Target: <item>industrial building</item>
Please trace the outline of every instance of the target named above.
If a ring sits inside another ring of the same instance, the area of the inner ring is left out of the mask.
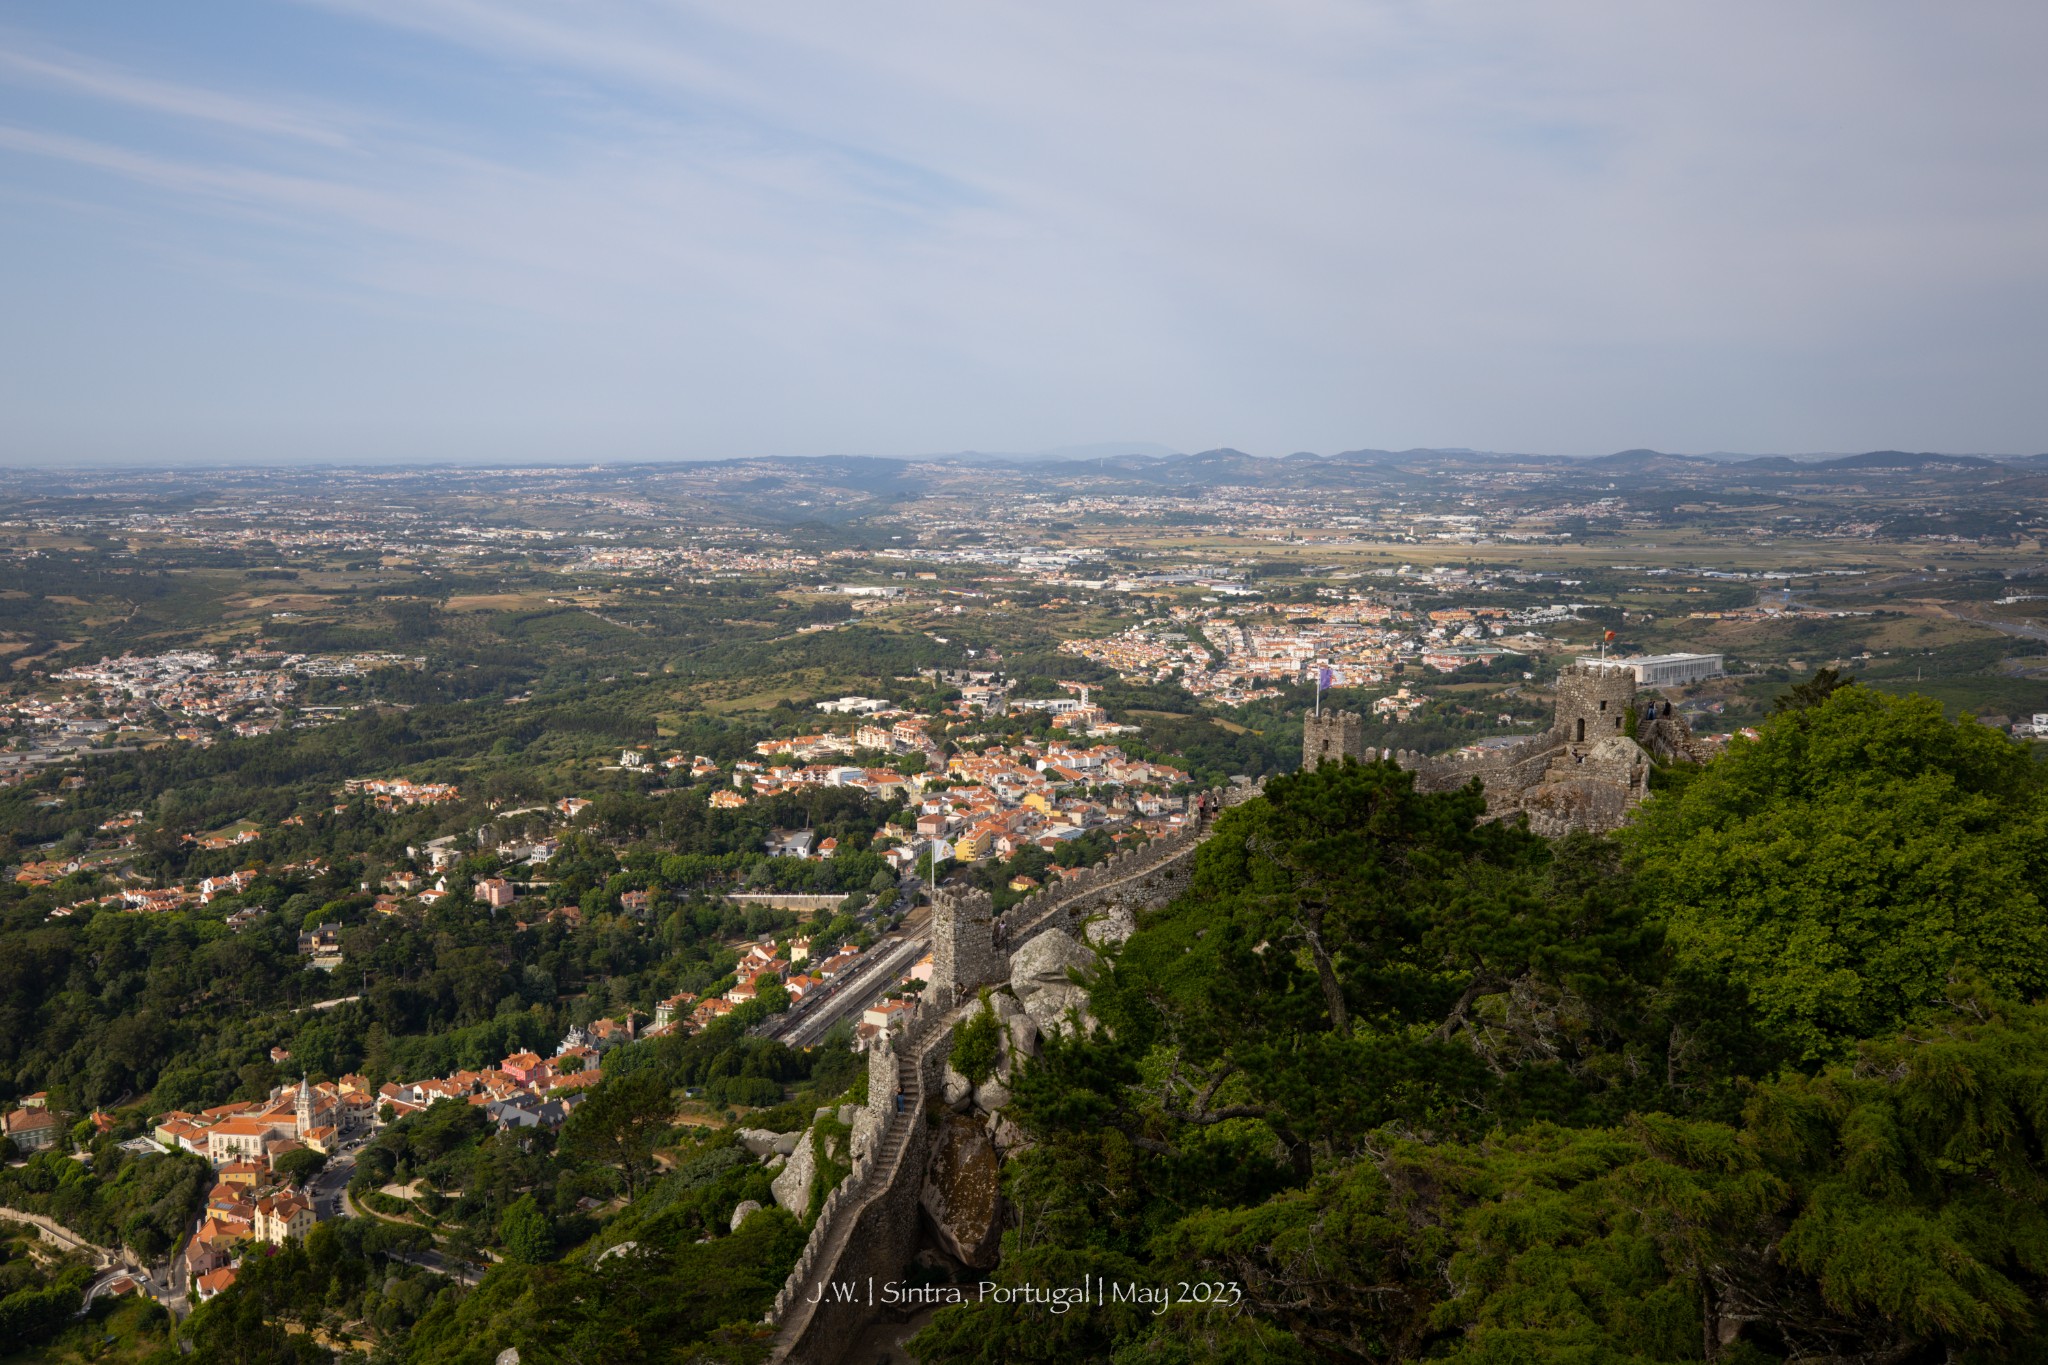
[[[1682,686],[1722,675],[1725,671],[1723,654],[1675,653],[1673,654],[1627,657],[1581,658],[1579,664],[1597,667],[1626,668],[1634,673],[1638,687]]]

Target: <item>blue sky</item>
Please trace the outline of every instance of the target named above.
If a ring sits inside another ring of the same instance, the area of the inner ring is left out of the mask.
[[[1043,449],[1115,439],[1262,452],[1432,445],[1593,453],[1643,444],[1678,449],[2048,451],[2048,102],[2037,92],[2048,5],[1837,0],[1673,6],[1465,0],[928,4],[642,0],[114,0],[0,3],[0,458],[7,461],[574,460]]]

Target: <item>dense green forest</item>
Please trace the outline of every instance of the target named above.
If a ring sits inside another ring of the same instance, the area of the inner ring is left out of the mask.
[[[1984,728],[1871,687],[1800,688],[1778,715],[1707,768],[1659,770],[1655,797],[1620,835],[1551,841],[1480,820],[1479,794],[1419,795],[1394,767],[1353,765],[1282,777],[1222,820],[1183,899],[1150,917],[1093,982],[1093,1036],[1047,1042],[1004,1113],[1031,1141],[1007,1161],[1003,1284],[1227,1285],[1227,1300],[1067,1311],[988,1303],[941,1310],[915,1341],[925,1362],[1145,1361],[1864,1362],[1903,1365],[2048,1359],[2048,1085],[2048,785],[2029,751]],[[81,788],[48,771],[0,793],[0,820],[17,860],[83,851],[108,819],[143,812],[129,868],[160,882],[262,867],[252,887],[165,915],[49,911],[116,888],[106,873],[0,888],[0,1095],[44,1089],[63,1111],[114,1110],[113,1131],[75,1134],[89,1161],[42,1154],[0,1169],[0,1200],[154,1259],[189,1226],[206,1180],[196,1161],[123,1150],[149,1113],[256,1097],[300,1075],[411,1079],[551,1047],[569,1026],[723,982],[739,940],[794,929],[792,915],[723,899],[738,888],[844,896],[810,926],[820,949],[879,927],[858,915],[896,885],[869,841],[904,809],[829,787],[719,810],[682,776],[608,768],[623,745],[744,758],[761,735],[815,731],[818,676],[934,708],[950,699],[914,670],[958,658],[923,634],[866,628],[787,636],[843,611],[737,589],[634,602],[635,631],[578,608],[470,616],[364,596],[355,625],[278,626],[280,644],[325,650],[415,644],[436,662],[355,682],[378,701],[342,725],[80,758]],[[723,1124],[795,1131],[863,1085],[842,1035],[803,1051],[745,1034],[772,1000],[704,1032],[613,1049],[602,1081],[558,1133],[495,1130],[477,1107],[445,1103],[385,1128],[358,1158],[349,1194],[363,1212],[266,1257],[179,1330],[202,1361],[484,1362],[515,1343],[526,1361],[759,1360],[761,1317],[808,1231],[767,1197],[768,1173]],[[1294,767],[1307,690],[1224,711],[1060,654],[1050,630],[1002,641],[1026,694],[1078,677],[1143,730],[1122,745],[1207,783]],[[0,1341],[85,1340],[114,1317],[74,1320],[82,1268],[34,1263],[15,1241],[0,1262]],[[1373,723],[1368,743],[1435,750],[1538,726],[1547,707],[1494,689],[1506,666],[1401,724]],[[377,912],[378,880],[431,838],[459,838],[450,887],[502,872],[527,884],[513,914],[459,896],[397,916]],[[957,871],[1008,905],[1012,881],[1108,854],[1103,833]],[[463,786],[458,802],[389,812],[337,794],[343,779],[399,772]],[[1053,733],[1042,712],[934,727],[967,746]],[[743,713],[676,703],[674,686],[774,677]],[[198,611],[191,584],[160,576],[146,584],[136,632]],[[839,840],[831,862],[770,857],[769,835],[802,827]],[[246,819],[264,827],[259,846],[209,851],[182,837]],[[344,967],[309,968],[299,932],[339,924]],[[136,1305],[118,1321],[178,1359],[167,1325]],[[572,822],[518,811],[568,791],[592,798]],[[486,1268],[469,1290],[425,1264],[427,1251]],[[542,862],[504,846],[555,837]],[[348,700],[325,681],[305,701]]]
[[[299,832],[335,855],[323,871],[270,872],[240,893],[167,914],[131,915],[112,908],[45,920],[46,906],[95,886],[15,893],[0,940],[0,1081],[19,1095],[47,1088],[70,1110],[150,1101],[158,1111],[260,1096],[287,1077],[360,1072],[379,1082],[484,1065],[522,1047],[550,1046],[569,1025],[710,985],[732,969],[731,941],[790,927],[790,913],[725,901],[719,893],[740,887],[845,894],[865,902],[895,879],[867,842],[896,809],[845,789],[812,788],[729,811],[710,808],[700,787],[661,797],[626,791],[599,795],[544,864],[510,874],[547,883],[544,894],[529,893],[518,916],[496,914],[462,894],[403,917],[375,914],[367,879],[450,822],[445,814],[349,811]],[[776,827],[809,827],[840,840],[843,851],[829,862],[770,857],[761,849]],[[298,931],[319,923],[339,924],[346,965],[338,977],[308,967],[297,946]],[[490,850],[474,851],[450,875],[456,887],[507,868]],[[851,920],[826,925],[820,948],[859,931]],[[649,893],[645,912],[625,914],[620,897],[633,890]],[[362,999],[319,1012],[305,1007],[347,992]],[[553,905],[578,908],[581,926],[544,914]],[[298,1059],[288,1072],[267,1060],[273,1046]],[[335,832],[357,831],[354,857]],[[236,928],[228,916],[256,912]]]
[[[1353,763],[1284,778],[1222,818],[1184,898],[1149,917],[1093,981],[1091,1037],[1057,1040],[1014,1078],[1012,1115],[1031,1140],[1003,1169],[1008,1212],[999,1285],[1139,1285],[1210,1302],[1115,1303],[1071,1311],[989,1302],[941,1309],[912,1344],[925,1362],[1472,1360],[1518,1362],[2030,1361],[2048,1352],[2040,1305],[2048,1286],[2048,1005],[2043,1005],[2048,780],[2027,750],[1924,701],[1847,687],[1805,697],[1706,769],[1676,775],[1622,836],[1544,842],[1515,827],[1481,824],[1477,792],[1420,796],[1397,768]],[[385,1288],[378,1353],[425,1365],[483,1360],[510,1342],[528,1359],[753,1360],[765,1348],[756,1320],[801,1245],[802,1225],[776,1209],[728,1225],[741,1199],[763,1199],[766,1174],[725,1135],[670,1128],[677,1093],[749,1075],[795,1097],[762,1120],[788,1130],[859,1082],[844,1051],[794,1053],[722,1025],[700,1037],[642,1043],[607,1056],[605,1083],[554,1144],[489,1133],[458,1105],[407,1120],[380,1138],[358,1183],[424,1178],[438,1231],[501,1255],[477,1290]],[[323,1235],[194,1318],[192,1338],[241,1361],[313,1358],[278,1324],[364,1310],[364,1275]],[[625,1200],[593,1217],[590,1194]]]
[[[533,1360],[758,1362],[766,1350],[759,1319],[796,1260],[808,1229],[771,1200],[768,1171],[738,1143],[734,1129],[675,1123],[676,1095],[731,1080],[758,1080],[776,1105],[747,1116],[748,1125],[782,1133],[804,1129],[816,1107],[858,1094],[857,1060],[841,1043],[801,1052],[743,1033],[751,1018],[737,1013],[702,1033],[638,1043],[606,1055],[604,1079],[556,1137],[538,1130],[496,1130],[475,1106],[445,1100],[384,1130],[359,1157],[349,1191],[368,1216],[318,1226],[303,1244],[251,1262],[255,1270],[196,1313],[183,1332],[210,1359],[245,1363],[325,1360],[304,1333],[317,1327],[377,1359],[453,1365],[492,1360],[509,1345]],[[470,1293],[418,1269],[419,1254],[438,1245],[439,1254],[490,1265],[481,1284]],[[377,1192],[394,1181],[421,1191],[403,1203]],[[733,1224],[735,1211],[749,1199],[764,1207]]]
[[[1093,1037],[1048,1045],[1016,1083],[1013,1113],[1034,1141],[1004,1169],[1011,1219],[995,1280],[1008,1285],[1227,1285],[1220,1301],[1068,1311],[984,1302],[943,1309],[913,1345],[925,1362],[1460,1360],[1494,1362],[2026,1361],[2048,1358],[2047,1004],[2048,780],[2026,750],[1927,701],[1848,687],[1771,720],[1762,735],[1662,793],[1620,838],[1544,842],[1512,827],[1480,825],[1477,793],[1423,796],[1392,766],[1347,764],[1270,782],[1266,797],[1223,816],[1186,897],[1146,921],[1095,982]]]
[[[81,1305],[84,1291],[94,1275],[92,1268],[81,1255],[54,1257],[37,1244],[34,1229],[0,1223],[0,1351],[34,1350],[64,1331]]]

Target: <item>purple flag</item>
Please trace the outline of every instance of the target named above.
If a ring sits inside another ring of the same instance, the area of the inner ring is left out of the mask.
[[[1318,691],[1327,690],[1331,687],[1333,680],[1333,672],[1329,666],[1324,666],[1319,669],[1318,686]]]

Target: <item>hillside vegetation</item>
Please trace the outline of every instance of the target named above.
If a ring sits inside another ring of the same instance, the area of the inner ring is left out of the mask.
[[[1330,767],[1269,782],[1266,798],[1227,813],[1202,851],[1190,894],[1145,922],[1094,983],[1092,1037],[1054,1040],[1015,1083],[1014,1115],[1036,1144],[1007,1164],[1002,1285],[1163,1285],[1172,1300],[1066,1310],[989,1301],[945,1308],[913,1344],[926,1363],[1464,1360],[1523,1363],[2026,1361],[2048,1359],[2048,1006],[2042,1003],[2048,783],[2026,750],[1929,702],[1850,687],[1783,713],[1724,757],[1662,793],[1620,839],[1544,842],[1517,829],[1483,825],[1478,794],[1419,795],[1392,765]]]

